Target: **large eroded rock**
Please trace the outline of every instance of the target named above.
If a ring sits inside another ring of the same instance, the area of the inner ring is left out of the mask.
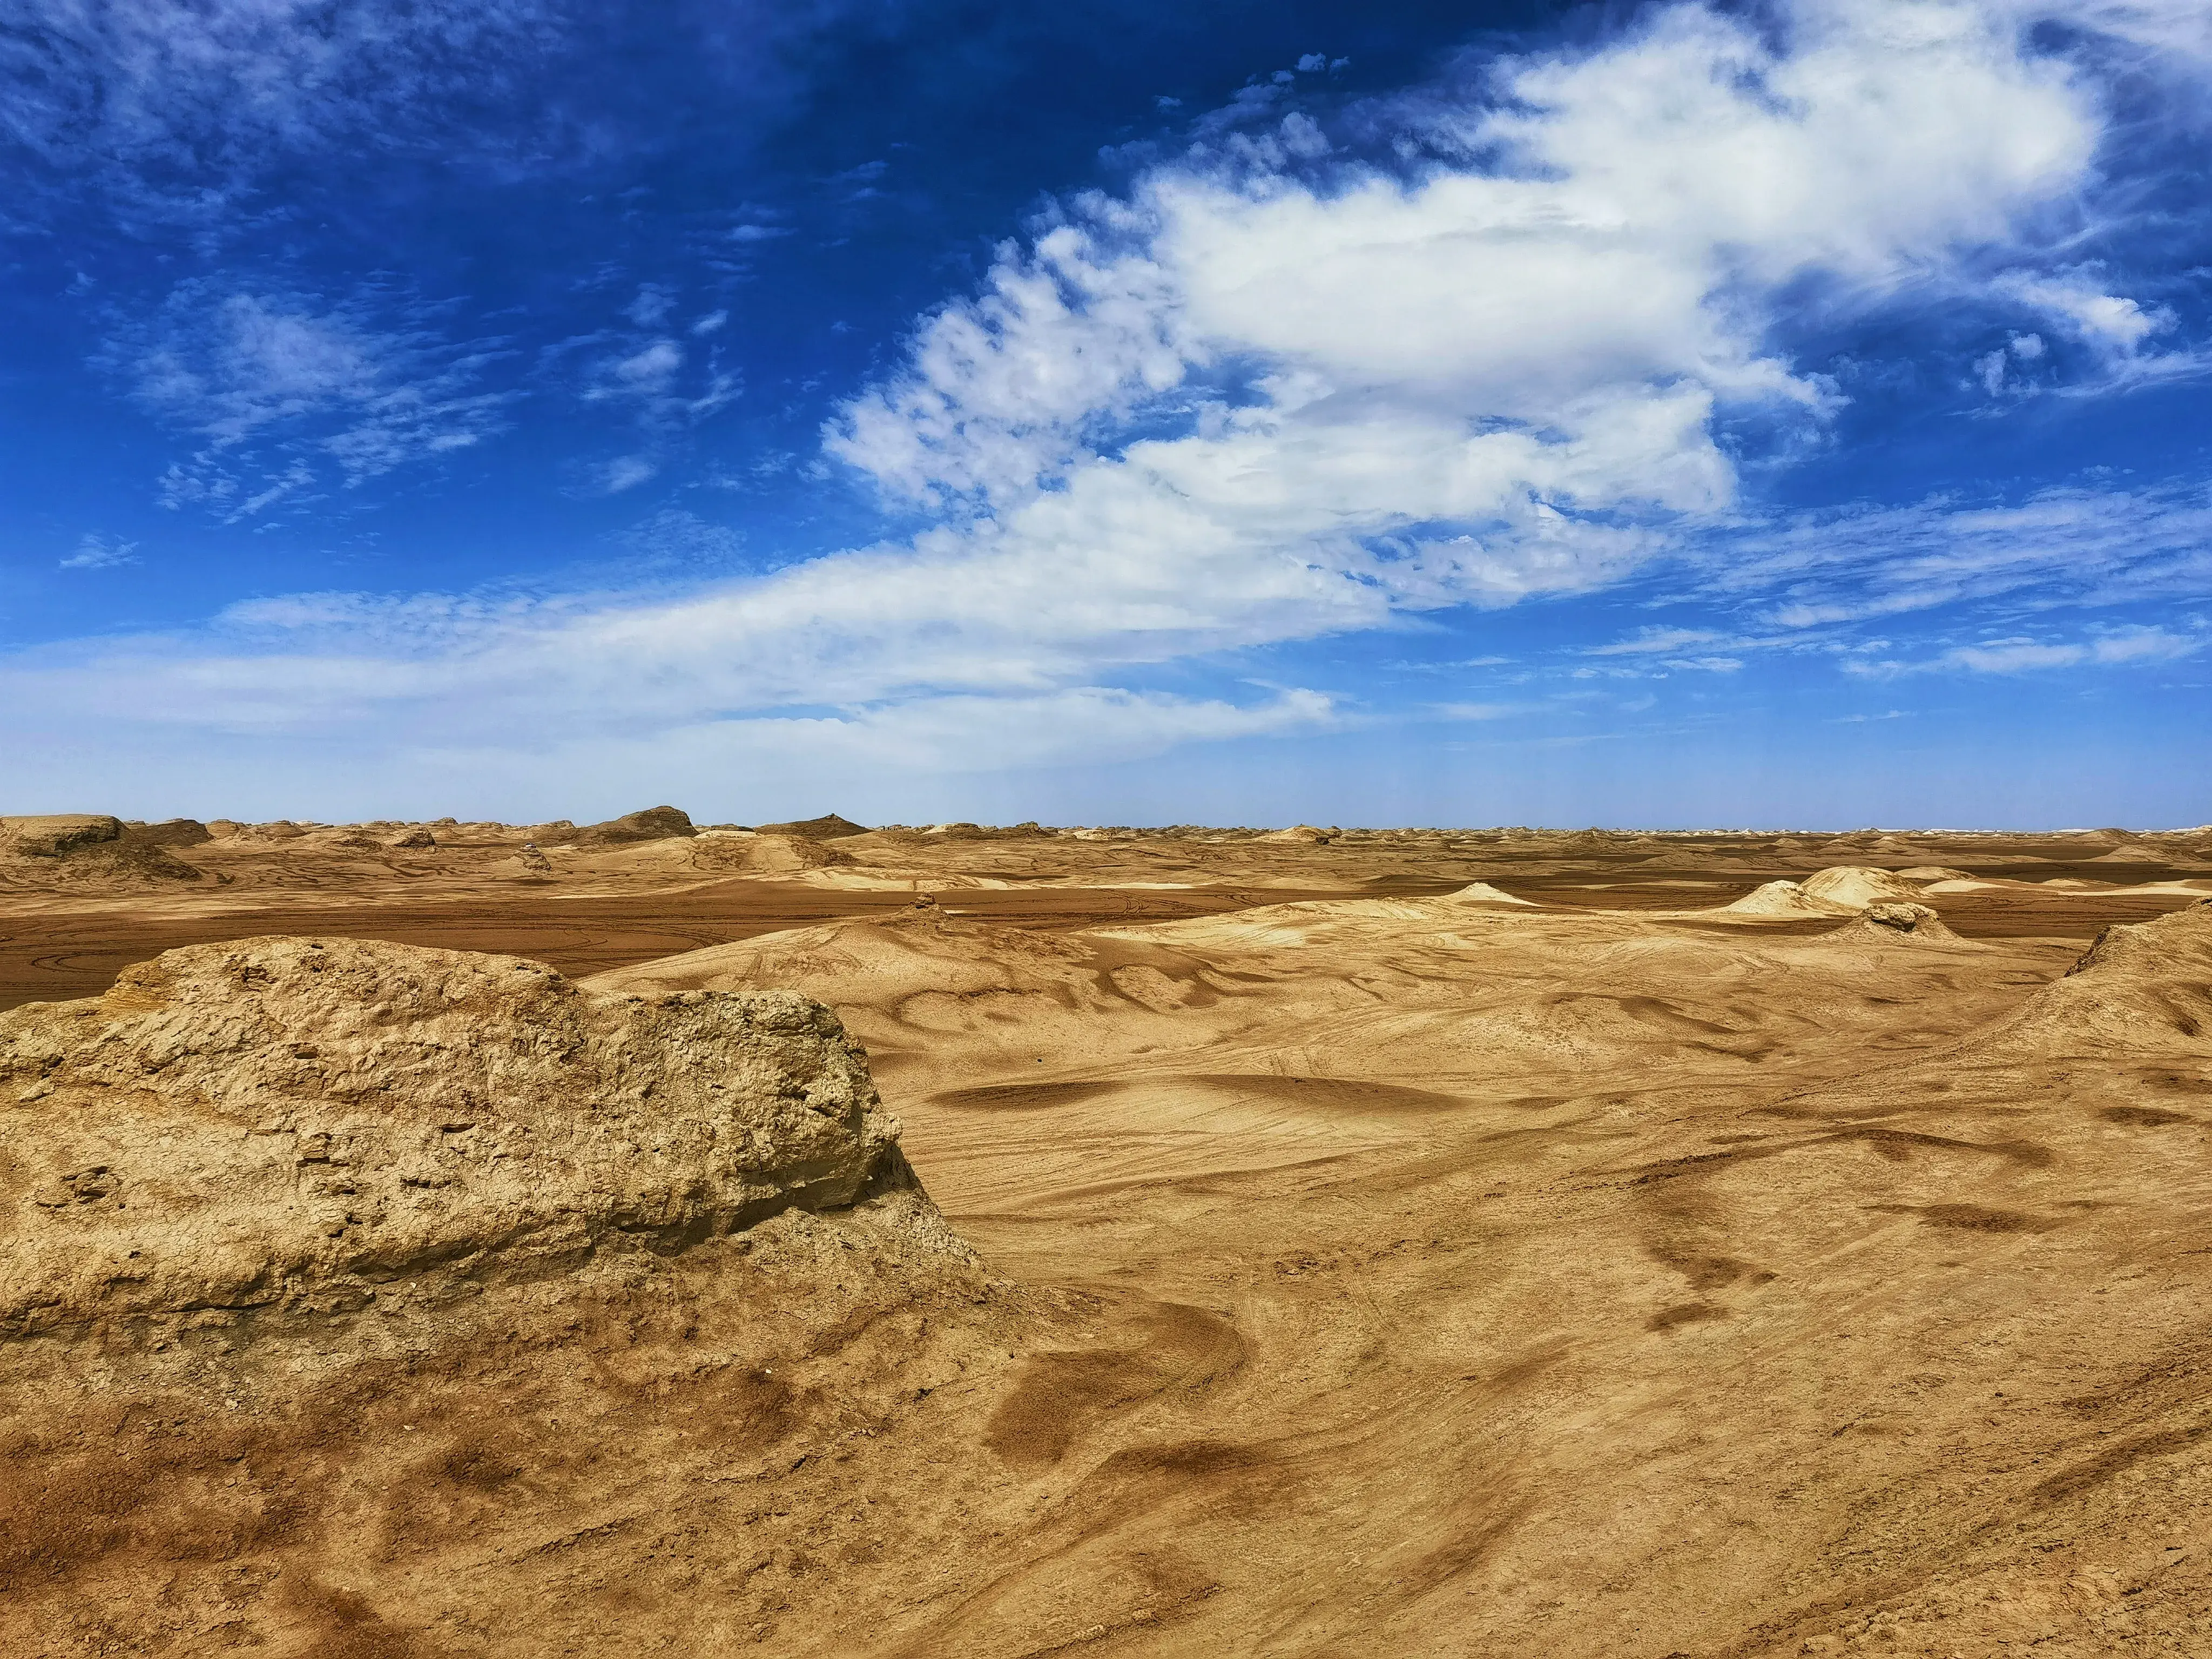
[[[216,1310],[331,1311],[465,1291],[487,1278],[571,1265],[612,1240],[674,1249],[793,1207],[833,1208],[911,1181],[860,1051],[826,1008],[792,992],[626,994],[582,991],[545,966],[522,959],[353,940],[270,938],[173,951],[130,970],[100,999],[21,1007],[0,1020],[0,1336]]]

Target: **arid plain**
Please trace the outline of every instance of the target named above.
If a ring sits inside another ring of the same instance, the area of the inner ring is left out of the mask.
[[[97,817],[0,819],[0,1644],[9,1654],[287,1655],[1328,1656],[2205,1655],[2212,1632],[2212,832],[1660,834],[1483,830],[870,829],[842,820],[708,829],[659,808],[600,825],[123,823]]]

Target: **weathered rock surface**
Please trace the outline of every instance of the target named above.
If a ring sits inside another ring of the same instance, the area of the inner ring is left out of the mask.
[[[1829,942],[1876,946],[1899,945],[1937,945],[1962,950],[1975,950],[1982,948],[1960,938],[1942,921],[1936,911],[1926,905],[1909,901],[1885,901],[1869,905],[1856,920],[1825,936]]]
[[[93,814],[64,814],[0,817],[0,848],[18,857],[60,857],[82,848],[117,842],[122,835],[123,824],[112,816]]]
[[[174,951],[130,970],[100,999],[27,1006],[0,1017],[0,1336],[156,1321],[217,1310],[267,1317],[438,1300],[497,1279],[573,1266],[612,1242],[675,1250],[793,1208],[831,1208],[913,1184],[860,1054],[826,1008],[793,993],[592,994],[524,959],[349,940],[269,938]]]
[[[155,846],[168,847],[204,845],[214,838],[207,825],[194,819],[179,817],[150,823],[131,823],[125,826],[125,832],[128,839]]]

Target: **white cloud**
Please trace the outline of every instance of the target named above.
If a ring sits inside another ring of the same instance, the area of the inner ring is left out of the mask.
[[[673,295],[666,289],[656,284],[644,284],[623,314],[638,327],[650,329],[661,325],[674,307]]]
[[[1145,665],[1400,623],[1420,611],[1591,589],[1749,514],[1721,418],[1782,431],[1820,425],[1838,394],[1777,343],[1783,312],[1810,306],[1835,319],[1968,293],[2124,339],[2127,317],[2023,284],[2074,280],[2038,252],[2040,216],[2094,191],[2105,118],[2095,88],[2075,65],[2030,49],[2008,12],[1954,0],[1786,0],[1761,28],[1693,4],[1658,9],[1595,48],[1503,61],[1477,100],[1429,95],[1368,111],[1414,161],[1354,160],[1303,114],[1250,129],[1277,93],[1257,87],[1193,155],[1144,175],[1123,200],[1087,196],[999,256],[981,291],[922,319],[901,368],[848,406],[824,445],[896,501],[936,515],[919,536],[690,593],[240,607],[201,634],[58,648],[7,669],[0,694],[137,722],[198,722],[262,732],[337,732],[387,753],[439,740],[477,753],[558,728],[579,750],[711,730],[726,747],[836,728],[927,757],[994,752],[959,736],[983,731],[1025,764],[1107,746],[1304,728],[1333,717],[1319,694],[1293,690],[1255,706],[1115,690]],[[1853,602],[1903,609],[2061,570],[2069,502],[2040,497],[2031,513],[2053,542],[2023,556],[2019,527],[1920,509],[1893,519],[1922,538],[1900,553],[1874,513],[1741,531],[1709,580],[1736,592],[1791,590],[1778,620],[1802,628]],[[219,452],[283,419],[288,397],[346,403],[366,373],[355,340],[306,316],[228,401],[205,373],[183,393]],[[597,339],[585,394],[635,398],[649,428],[735,392],[684,392],[698,346],[651,332]],[[1741,661],[1679,637],[1603,652],[1723,673]],[[650,441],[597,477],[610,494],[655,476]],[[1831,580],[1855,560],[1860,592]]]
[[[656,339],[635,353],[616,360],[609,368],[610,379],[623,389],[647,395],[664,395],[685,360],[682,347],[672,339]]]
[[[2138,625],[2109,629],[2083,640],[2056,641],[2018,635],[1950,647],[1934,658],[1917,661],[1884,659],[1846,662],[1847,671],[1869,678],[1892,678],[1908,674],[1953,672],[1993,675],[2010,675],[2077,667],[2143,665],[2175,661],[2195,654],[2206,644],[2203,635],[2178,633],[2159,626]]]
[[[1462,702],[1448,702],[1426,705],[1426,712],[1434,718],[1455,722],[1492,720],[1509,718],[1525,710],[1519,705]]]
[[[648,431],[665,431],[696,424],[734,401],[743,392],[738,375],[723,368],[717,347],[690,348],[667,334],[601,332],[565,341],[545,354],[550,363],[573,354],[597,350],[583,368],[577,392],[583,401],[629,408]],[[673,301],[650,287],[623,313],[628,317],[650,316],[657,322],[665,319]],[[711,336],[727,319],[719,311],[695,325],[690,331],[696,337]]]
[[[606,463],[597,471],[594,482],[599,493],[611,495],[622,493],[648,482],[657,476],[660,470],[659,462],[647,455],[635,454],[617,458]]]
[[[88,532],[81,537],[75,550],[58,562],[58,568],[65,570],[106,568],[138,562],[137,556],[137,543]]]
[[[2022,218],[2087,182],[2100,121],[2087,94],[1970,5],[1806,3],[1784,9],[1782,43],[1698,7],[1674,7],[1596,52],[1506,63],[1485,106],[1418,106],[1422,143],[1461,159],[1403,175],[1320,158],[1298,117],[1155,171],[1123,201],[1085,198],[1026,248],[1004,248],[983,292],[927,319],[902,372],[848,407],[827,446],[895,495],[976,520],[1043,562],[1066,557],[1071,514],[1101,526],[1084,555],[1094,568],[1130,526],[1208,569],[1285,560],[1364,590],[1364,613],[1583,588],[1608,580],[1664,544],[1663,527],[1730,509],[1739,481],[1713,430],[1721,410],[1817,422],[1835,402],[1829,386],[1776,356],[1767,341],[1780,291],[1816,280],[1866,306],[1902,289],[1965,281],[1960,251],[2010,246]],[[1323,605],[1312,627],[1342,625]]]
[[[1597,656],[1668,653],[1680,651],[1687,647],[1713,643],[1723,636],[1712,630],[1679,628],[1646,627],[1626,640],[1589,648],[1584,654]]]

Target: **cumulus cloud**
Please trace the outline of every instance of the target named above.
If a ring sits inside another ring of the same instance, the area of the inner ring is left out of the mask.
[[[1410,168],[1336,155],[1303,115],[1155,170],[1125,199],[1082,198],[1027,246],[1003,249],[982,294],[945,307],[921,326],[903,371],[847,407],[826,446],[896,497],[973,520],[1042,562],[1065,557],[1065,520],[1079,514],[1103,526],[1086,552],[1094,566],[1126,526],[1210,568],[1293,560],[1328,586],[1362,587],[1367,611],[1503,599],[1602,584],[1665,544],[1662,532],[1731,510],[1740,482],[1716,422],[1817,422],[1834,406],[1834,390],[1773,348],[1783,294],[1821,283],[1854,305],[1965,279],[1964,253],[2014,246],[2033,214],[2086,182],[2100,125],[2094,100],[2060,63],[2030,54],[2015,32],[1972,5],[1808,4],[1784,8],[1777,35],[1693,5],[1663,9],[1601,49],[1500,64],[1480,104],[1409,102],[1403,118],[1432,160]]]

